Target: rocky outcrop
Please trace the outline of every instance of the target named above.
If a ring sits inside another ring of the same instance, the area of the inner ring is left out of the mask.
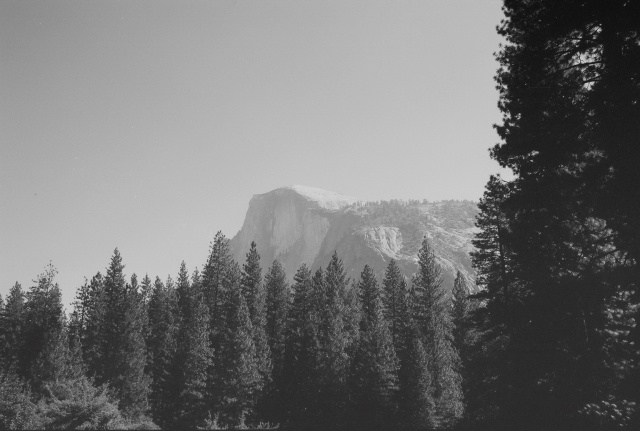
[[[324,190],[300,186],[282,187],[264,194],[256,195],[251,199],[243,226],[230,243],[232,253],[238,262],[243,263],[251,241],[255,241],[265,269],[276,259],[282,264],[290,279],[304,262],[313,270],[327,265],[334,251],[338,252],[351,278],[358,278],[365,264],[369,264],[381,280],[389,260],[395,258],[405,275],[411,278],[417,267],[417,253],[423,237],[427,236],[433,246],[447,286],[452,286],[456,272],[460,270],[467,279],[469,286],[474,286],[475,275],[468,255],[472,249],[471,241],[475,232],[474,221],[478,210],[475,203],[468,201],[446,201],[431,203],[414,201],[410,202],[393,201],[377,203],[365,203],[353,198]]]

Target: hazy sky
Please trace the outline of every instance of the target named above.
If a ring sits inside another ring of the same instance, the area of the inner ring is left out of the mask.
[[[4,1],[0,2],[0,288],[3,297],[16,280],[26,289],[50,261],[59,269],[58,279],[67,305],[85,278],[105,269],[116,246],[122,252],[126,274],[175,275],[183,259],[191,270],[204,264],[211,239],[218,229],[232,238],[241,227],[250,197],[284,185],[301,184],[335,191],[367,200],[399,198],[478,199],[490,174],[500,170],[487,151],[498,139],[491,125],[500,120],[493,77],[498,66],[493,57],[501,40],[494,30],[501,17],[500,0],[342,1],[83,1]]]

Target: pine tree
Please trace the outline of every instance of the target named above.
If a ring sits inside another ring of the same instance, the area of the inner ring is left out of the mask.
[[[271,354],[266,334],[267,320],[266,293],[264,284],[262,282],[262,270],[260,266],[260,255],[258,254],[255,242],[252,242],[250,250],[246,257],[246,262],[243,266],[242,281],[242,293],[246,300],[254,332],[253,337],[258,359],[258,365],[264,386],[268,385],[271,380],[272,365],[271,360]]]
[[[507,40],[497,57],[501,65],[497,77],[503,121],[496,127],[502,141],[492,149],[492,157],[516,174],[502,208],[508,228],[506,243],[512,260],[506,285],[489,285],[486,307],[477,310],[480,321],[485,327],[483,344],[495,346],[487,362],[494,363],[483,379],[494,386],[486,392],[501,394],[495,403],[495,417],[507,427],[524,421],[539,429],[554,427],[568,428],[605,425],[607,405],[630,403],[618,389],[633,360],[626,351],[624,337],[631,327],[629,303],[624,301],[637,286],[640,250],[638,206],[640,177],[637,168],[640,104],[637,19],[640,7],[636,2],[560,2],[539,0],[504,2],[505,18],[497,30]],[[610,421],[625,427],[629,415],[623,414]],[[490,255],[475,259],[481,265],[493,262]]]
[[[207,388],[207,373],[212,364],[213,352],[210,346],[209,331],[209,311],[205,303],[198,285],[199,281],[197,272],[195,273],[190,288],[182,291],[183,304],[189,312],[183,317],[178,338],[177,368],[180,372],[177,398],[178,416],[177,426],[188,428],[193,428],[200,424],[207,416],[206,392]]]
[[[238,284],[230,293],[230,301],[227,309],[225,330],[223,346],[224,352],[222,357],[224,372],[222,392],[224,396],[221,408],[224,422],[231,426],[243,426],[246,417],[251,416],[255,408],[256,396],[261,389],[261,377],[259,372],[257,355],[253,338],[253,330],[247,305]]]
[[[152,381],[149,399],[153,420],[162,427],[172,424],[175,398],[177,394],[177,372],[175,365],[177,351],[178,313],[178,299],[171,279],[169,278],[165,287],[160,279],[156,279],[149,303],[149,319],[150,333],[148,345],[149,368]]]
[[[6,299],[6,303],[0,316],[2,349],[0,351],[2,354],[2,375],[4,376],[10,372],[15,373],[21,370],[23,371],[22,377],[25,377],[24,368],[20,367],[19,360],[23,348],[22,344],[24,340],[23,334],[25,322],[24,306],[25,296],[20,284],[16,282],[10,291]]]
[[[317,400],[314,396],[319,383],[317,358],[319,350],[318,329],[318,311],[315,298],[311,272],[304,263],[297,271],[294,277],[293,296],[287,320],[287,328],[285,348],[284,368],[288,372],[284,375],[286,379],[284,383],[285,405],[287,410],[286,419],[296,426],[305,428],[317,419]],[[318,278],[322,281],[322,272]]]
[[[74,310],[80,318],[78,332],[84,362],[87,368],[87,375],[99,382],[104,382],[104,369],[102,359],[102,339],[105,321],[105,301],[104,278],[99,271],[85,287],[81,287],[74,305]]]
[[[150,334],[150,330],[148,318],[149,314],[149,302],[154,285],[154,284],[148,274],[145,274],[140,286],[141,303],[142,311],[142,318],[141,322],[142,328],[142,332],[146,345],[148,342]]]
[[[229,251],[228,239],[219,231],[215,236],[214,240],[211,245],[209,257],[202,273],[202,287],[206,303],[210,311],[212,320],[211,325],[213,346],[216,348],[223,330],[221,322],[224,321],[222,310],[227,299],[228,293],[226,290],[228,283],[229,272],[233,261]]]
[[[286,279],[286,275],[280,263],[276,259],[265,275],[266,307],[266,333],[272,357],[274,378],[279,378],[282,372],[285,340],[286,319],[290,300],[289,297],[289,287]]]
[[[123,271],[124,267],[119,251],[115,248],[104,282],[104,318],[101,328],[101,378],[113,388],[119,400],[119,405],[122,411],[129,417],[138,417],[146,410],[149,380],[145,374],[146,356],[146,348],[143,333],[143,309],[142,296],[137,290],[137,286],[126,283]]]
[[[271,357],[272,369],[272,382],[266,388],[266,402],[262,407],[266,414],[265,418],[271,422],[280,422],[283,415],[284,375],[285,371],[284,366],[285,344],[287,317],[290,301],[290,294],[285,272],[280,263],[276,259],[265,274],[266,314],[266,322],[265,332]]]
[[[62,306],[60,289],[54,281],[57,271],[50,263],[45,271],[41,274],[27,293],[24,311],[24,330],[21,334],[24,338],[20,355],[23,371],[36,392],[41,392],[47,382],[68,377],[72,371],[70,367],[70,359],[66,329],[66,318]]]
[[[441,270],[436,261],[435,255],[428,241],[425,237],[418,255],[418,270],[414,276],[413,283],[414,308],[413,312],[415,321],[422,334],[425,348],[429,355],[429,364],[431,368],[434,388],[434,396],[436,404],[436,422],[440,425],[450,426],[462,416],[463,408],[461,382],[461,377],[459,373],[459,356],[452,343],[452,336],[453,328],[449,306],[450,302],[442,286]]]
[[[469,307],[468,298],[469,294],[466,282],[460,271],[458,271],[455,279],[452,293],[453,297],[452,317],[453,323],[453,340],[454,346],[462,358],[462,352],[466,350],[468,342],[467,338],[468,334],[468,321]]]
[[[125,285],[125,297],[126,304],[123,324],[122,350],[118,358],[122,377],[121,402],[120,401],[121,410],[129,417],[136,419],[144,419],[144,413],[148,407],[148,397],[150,382],[149,376],[145,373],[146,365],[146,346],[143,332],[144,308],[141,295],[137,288],[135,273],[132,277],[132,283]]]
[[[362,308],[361,333],[355,350],[350,381],[350,388],[354,413],[352,420],[353,425],[364,429],[383,428],[390,426],[395,418],[395,403],[396,397],[398,364],[390,332],[385,318],[380,289],[373,273],[367,264],[362,273],[358,287]]]
[[[208,372],[207,403],[210,407],[212,415],[221,408],[223,401],[223,395],[222,391],[224,375],[224,354],[223,343],[226,331],[225,320],[230,301],[230,293],[234,270],[237,265],[233,260],[229,251],[228,239],[219,231],[215,236],[210,248],[210,253],[202,273],[201,285],[204,299],[210,314],[209,330],[210,344],[214,354],[211,368]]]
[[[345,327],[345,313],[344,294],[348,283],[342,262],[334,252],[332,259],[326,269],[322,283],[316,287],[319,294],[321,304],[319,308],[320,318],[319,333],[320,349],[318,361],[320,381],[318,407],[320,411],[321,420],[328,421],[324,426],[335,427],[343,425],[345,418],[345,411],[347,400],[347,387],[346,383],[349,367],[349,359],[347,353],[350,339]],[[319,282],[314,275],[314,283]],[[320,270],[315,275],[323,274]]]
[[[434,386],[428,356],[422,342],[423,338],[417,328],[410,325],[402,336],[406,339],[400,358],[400,367],[398,373],[399,390],[398,394],[399,422],[409,429],[432,429],[438,426],[436,419],[436,407],[434,399]]]
[[[407,293],[401,289],[401,284],[404,279],[395,260],[391,259],[386,269],[383,284],[384,288],[382,297],[385,307],[386,318],[390,325],[390,329],[394,346],[397,345],[397,340],[405,322],[400,314],[399,309],[401,303],[404,299],[403,296]]]
[[[191,284],[185,262],[182,260],[180,267],[177,280],[176,289],[177,303],[179,320],[187,320],[192,306],[193,306],[191,298],[192,294],[191,289]]]
[[[477,284],[482,290],[479,297],[483,298],[491,298],[490,307],[497,303],[511,302],[512,297],[517,294],[511,287],[510,278],[513,257],[509,244],[510,227],[504,205],[511,192],[512,184],[507,183],[498,176],[491,176],[485,188],[486,189],[478,205],[480,211],[476,218],[476,226],[480,229],[472,242],[475,250],[470,253],[474,267],[477,271]],[[494,312],[498,312],[500,308]]]

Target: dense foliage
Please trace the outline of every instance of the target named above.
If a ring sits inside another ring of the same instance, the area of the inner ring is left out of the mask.
[[[468,369],[469,412],[475,423],[490,429],[616,429],[638,427],[639,376],[637,331],[640,251],[640,172],[637,168],[640,153],[640,2],[620,0],[601,1],[505,0],[503,10],[506,16],[497,30],[507,41],[497,56],[501,66],[497,76],[503,122],[496,127],[502,141],[492,149],[492,157],[516,175],[510,182],[492,176],[481,203],[474,259],[481,291],[471,320],[476,347],[470,352],[473,369]]]
[[[0,416],[4,428],[190,428],[241,427],[268,423],[305,429],[365,428],[372,429],[400,426],[407,429],[453,426],[460,420],[463,407],[459,384],[459,361],[453,341],[452,304],[439,283],[437,265],[426,237],[422,244],[424,260],[410,290],[393,260],[382,284],[367,265],[357,281],[348,280],[342,261],[335,252],[328,266],[312,275],[304,264],[296,273],[291,287],[278,260],[263,275],[254,243],[241,270],[229,255],[227,238],[218,232],[203,270],[189,277],[183,261],[175,281],[145,278],[139,285],[135,274],[127,281],[120,252],[116,249],[104,276],[99,273],[80,287],[69,320],[63,311],[52,265],[25,294],[16,283],[1,308],[2,372]],[[425,302],[426,292],[431,292],[433,300]],[[449,323],[433,326],[438,318]],[[423,319],[437,312],[426,324]]]

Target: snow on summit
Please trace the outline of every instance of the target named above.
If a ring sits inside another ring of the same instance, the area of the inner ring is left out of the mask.
[[[293,185],[285,187],[294,191],[303,196],[311,201],[316,202],[321,208],[332,210],[337,210],[356,202],[360,200],[359,199],[323,189],[299,185]]]

